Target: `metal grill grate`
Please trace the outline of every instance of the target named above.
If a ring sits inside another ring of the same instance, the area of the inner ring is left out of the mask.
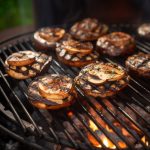
[[[29,34],[26,36],[20,36],[18,41],[14,37],[15,43],[12,44],[11,39],[6,45],[5,42],[0,52],[0,68],[1,66],[0,75],[0,91],[4,98],[5,105],[10,109],[13,114],[14,120],[8,117],[3,116],[8,120],[15,126],[15,130],[12,130],[6,127],[2,124],[0,124],[0,130],[15,138],[19,141],[38,149],[47,149],[49,146],[36,142],[41,140],[48,141],[77,149],[108,149],[108,147],[99,136],[97,133],[92,130],[89,126],[89,121],[91,121],[97,126],[97,130],[102,134],[103,134],[109,139],[116,149],[122,149],[122,148],[114,136],[114,135],[121,141],[123,141],[126,146],[126,149],[135,149],[135,144],[140,144],[140,149],[150,149],[149,144],[143,143],[141,139],[144,135],[148,142],[150,142],[150,122],[143,116],[142,112],[150,115],[150,92],[149,81],[145,79],[141,79],[136,77],[131,77],[131,82],[128,86],[126,90],[114,97],[112,97],[105,101],[99,99],[95,99],[87,96],[77,87],[76,87],[80,97],[73,106],[70,107],[63,110],[56,111],[40,110],[35,108],[30,105],[27,99],[27,85],[34,79],[30,79],[19,81],[8,77],[4,70],[4,62],[7,57],[12,53],[21,50],[31,49],[31,50],[35,51],[30,39],[31,35]],[[52,64],[49,68],[48,73],[52,73],[65,74],[73,78],[79,73],[79,69],[72,67],[68,67],[64,65],[59,63],[53,53],[53,60]],[[137,40],[137,51],[142,51],[149,54],[150,47],[150,43]],[[117,63],[124,67],[124,63],[125,59],[113,59],[105,57],[101,59],[106,62]],[[119,130],[117,125],[113,123],[114,121],[119,124],[122,128],[126,130],[132,139],[132,141],[124,135]],[[88,137],[89,133],[101,146],[94,147]],[[99,118],[109,127],[114,134],[113,135],[100,124],[98,118]],[[111,30],[124,30],[130,28],[127,26],[120,27],[113,25]],[[34,136],[36,140],[34,142],[27,139],[28,136]],[[138,130],[134,131],[129,124],[129,122]],[[111,106],[116,110],[119,115],[112,110],[110,106]],[[96,106],[102,107],[104,111],[103,111]],[[105,102],[109,102],[108,106]],[[94,114],[98,116],[97,119]],[[140,111],[136,108],[140,108]],[[71,128],[74,131],[70,131]],[[1,114],[3,114],[0,109]]]

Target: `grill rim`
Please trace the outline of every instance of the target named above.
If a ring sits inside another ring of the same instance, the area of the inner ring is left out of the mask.
[[[30,44],[28,40],[28,43],[26,40],[25,38],[25,40],[21,42],[22,41],[16,41],[16,45],[18,43],[22,48],[23,50],[25,48],[22,43],[25,42],[26,42],[31,46],[30,47],[32,46]],[[56,136],[55,130],[54,132],[52,128],[51,130],[50,130],[53,135],[55,135],[54,138],[57,142],[57,143],[61,143],[58,139],[57,134]],[[74,147],[78,148],[78,147],[73,140],[71,140],[73,144],[70,145],[69,143],[70,147]],[[2,52],[8,49],[9,49],[9,51],[11,51],[10,47],[13,45],[8,45],[10,46],[6,45],[8,46],[5,50],[5,48],[1,51],[0,52],[0,53],[4,53]],[[32,33],[34,32],[29,32],[31,33],[22,34],[17,36],[17,38],[20,37],[25,36],[23,35],[27,35]],[[12,38],[11,38],[5,41],[8,42],[12,40],[15,39],[16,37]],[[53,59],[53,63],[55,61],[55,63],[57,63],[61,66],[56,60]],[[5,78],[3,75],[4,74],[1,74],[1,78],[3,76]],[[82,95],[83,94],[80,90],[80,94]],[[4,41],[3,41],[2,44],[6,42]],[[33,47],[32,48],[32,50],[34,50]],[[17,52],[19,50],[18,48]],[[52,66],[51,69],[53,69]],[[93,136],[96,137],[96,135]],[[132,148],[132,147],[133,146],[129,147]],[[105,145],[104,147],[106,148]],[[0,43],[1,45],[1,41]],[[29,39],[30,41],[30,38]],[[3,129],[4,131],[4,128]],[[119,147],[118,148],[119,150]]]

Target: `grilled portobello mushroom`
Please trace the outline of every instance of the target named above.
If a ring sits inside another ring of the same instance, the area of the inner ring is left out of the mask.
[[[114,65],[109,63],[97,62],[95,63],[93,63],[86,66],[81,70],[79,74],[74,80],[77,85],[78,86],[88,95],[95,97],[99,97],[103,98],[111,96],[115,94],[127,86],[129,79],[129,77],[123,69],[119,66]]]
[[[118,56],[123,56],[133,53],[135,48],[135,40],[128,34],[121,32],[115,32],[108,34],[101,37],[97,40],[97,48],[100,53],[115,57]]]
[[[92,43],[88,42],[81,42],[74,40],[71,39],[71,40],[64,41],[56,44],[56,53],[59,60],[60,61],[65,64],[70,66],[81,67],[93,62],[97,60],[99,56],[99,54],[95,51],[93,51],[93,47]]]
[[[131,56],[130,55],[126,61],[126,67],[128,71],[136,75],[147,78],[150,78],[150,54],[141,53],[141,52],[139,53]]]
[[[138,34],[142,37],[149,39],[150,39],[150,23],[145,23],[141,25],[140,25],[137,30]]]
[[[22,66],[31,64],[31,63],[35,62],[35,54],[37,53],[30,51],[22,51],[14,53],[7,58],[7,63],[12,66]]]
[[[56,28],[44,27],[46,28],[42,28],[34,33],[33,38],[33,42],[35,46],[38,50],[47,50],[51,48],[55,47],[56,43],[57,42],[61,40],[64,36],[65,34],[65,30],[61,28]]]
[[[36,76],[44,72],[48,67],[52,59],[52,57],[45,54],[38,52],[27,51],[29,50],[25,51],[21,51],[16,53],[14,53],[7,58],[5,62],[5,66],[7,74],[12,77],[16,79],[25,79]]]
[[[87,18],[83,20],[76,23],[71,27],[70,32],[73,37],[78,40],[83,41],[91,41],[96,40],[101,36],[107,33],[108,31],[108,26],[104,24],[100,23],[99,23],[97,19],[89,18]]]
[[[62,75],[52,74],[48,74],[50,75],[43,76],[38,78],[31,83],[28,88],[28,97],[31,104],[41,109],[54,109],[52,110],[58,109],[69,106],[74,102],[76,95],[76,93],[74,89],[72,79],[66,76]]]

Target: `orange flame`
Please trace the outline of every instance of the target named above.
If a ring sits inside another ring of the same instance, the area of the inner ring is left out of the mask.
[[[89,120],[89,127],[94,131],[98,130],[98,128],[92,120]]]
[[[116,146],[103,134],[102,133],[99,137],[102,142],[107,148],[112,149],[116,149]],[[88,138],[93,146],[100,148],[102,148],[102,144],[101,146],[98,141],[88,132],[87,133]],[[99,130],[95,123],[91,120],[89,120],[89,126],[94,132],[98,130]],[[149,146],[150,144],[147,140],[146,137],[147,136],[143,136],[141,139],[142,142],[147,146]],[[123,149],[127,147],[127,145],[122,141],[118,141],[118,144],[121,149]],[[124,136],[128,136],[130,134],[125,130],[127,129],[121,128],[122,133]],[[111,128],[110,129],[108,125],[105,125],[106,130],[111,133],[115,133],[114,132]],[[66,114],[70,117],[74,116],[73,115],[73,112],[71,111],[70,111]],[[141,132],[140,129],[133,125],[131,126],[135,129],[137,130],[135,131]],[[112,123],[116,126],[120,126],[120,124],[116,122]]]
[[[68,115],[70,118],[73,114],[73,112],[71,111],[70,112],[69,110]]]
[[[116,147],[107,137],[103,137],[102,140],[103,144],[108,148],[112,149],[116,149]]]
[[[147,146],[149,146],[149,142],[147,141],[145,136],[144,135],[141,139],[142,142]]]
[[[104,145],[108,148],[111,149],[116,149],[116,146],[103,134],[99,136],[99,137]],[[92,144],[96,147],[102,148],[100,147],[102,147],[99,143],[93,136],[88,133],[88,138]],[[89,120],[89,126],[94,132],[98,130],[98,128],[93,121]],[[120,147],[121,148],[123,149],[127,147],[125,143],[121,141],[119,141],[118,144]],[[113,130],[106,125],[106,130],[111,133],[113,133]]]

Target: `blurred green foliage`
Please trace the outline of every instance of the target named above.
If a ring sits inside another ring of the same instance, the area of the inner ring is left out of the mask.
[[[7,28],[18,26],[24,25],[28,25],[33,24],[33,15],[32,4],[32,0],[0,0],[0,30],[3,30]]]

